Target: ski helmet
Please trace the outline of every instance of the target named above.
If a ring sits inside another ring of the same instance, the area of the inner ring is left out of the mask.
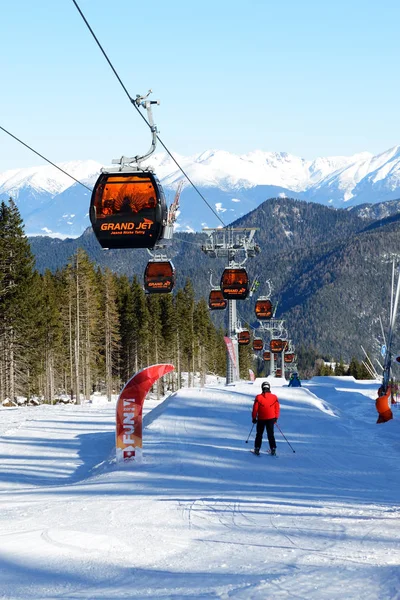
[[[271,391],[270,390],[270,384],[267,382],[263,382],[261,388],[263,393]]]

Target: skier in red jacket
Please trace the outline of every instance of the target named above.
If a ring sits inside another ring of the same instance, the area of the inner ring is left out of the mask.
[[[257,423],[257,432],[255,440],[254,451],[256,455],[260,455],[260,451],[264,429],[265,427],[266,429],[270,448],[272,456],[276,454],[276,443],[274,433],[274,425],[278,420],[280,412],[280,404],[277,396],[270,391],[270,384],[267,382],[263,382],[261,387],[262,393],[256,396],[253,407],[252,414],[252,418],[253,424]]]

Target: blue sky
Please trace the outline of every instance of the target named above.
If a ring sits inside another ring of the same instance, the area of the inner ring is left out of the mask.
[[[276,2],[265,0],[205,0],[201,2],[174,0],[157,0],[147,3],[130,0],[80,0],[79,4],[132,96],[153,89],[153,98],[162,102],[155,110],[155,118],[161,137],[170,150],[187,155],[213,148],[241,154],[257,149],[267,151],[284,151],[311,159],[318,156],[347,155],[367,150],[378,153],[400,143],[398,62],[400,57],[398,41],[399,3],[394,1],[360,0],[325,2],[311,0]],[[135,155],[149,149],[150,136],[147,128],[128,101],[71,0],[22,0],[1,6],[0,62],[1,68],[0,124],[55,162],[91,158],[106,164],[122,154]],[[0,131],[0,170],[43,164],[41,160]]]

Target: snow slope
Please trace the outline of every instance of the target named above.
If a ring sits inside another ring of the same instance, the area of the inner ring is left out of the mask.
[[[120,467],[114,463],[114,404],[100,403],[77,406],[47,406],[0,410],[0,495],[0,598],[9,600],[81,599],[218,599],[391,600],[400,599],[400,471],[399,412],[395,409],[395,420],[377,426],[374,399],[379,382],[355,381],[351,378],[326,377],[304,382],[302,388],[288,388],[282,380],[272,380],[272,388],[281,400],[280,428],[295,449],[294,453],[277,430],[278,459],[265,454],[255,458],[245,441],[251,427],[250,410],[261,380],[226,387],[215,382],[202,389],[184,389],[156,407],[154,402],[147,403],[143,464]]]

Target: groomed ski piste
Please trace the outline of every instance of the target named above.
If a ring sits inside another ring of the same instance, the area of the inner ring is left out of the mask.
[[[13,600],[76,599],[161,599],[326,600],[399,600],[400,596],[400,412],[394,407],[394,420],[376,425],[375,399],[379,381],[356,381],[350,377],[319,377],[303,383],[303,388],[288,388],[284,380],[271,379],[272,389],[282,402],[279,424],[295,453],[277,430],[278,460],[263,453],[259,458],[251,453],[255,436],[245,443],[251,427],[251,407],[262,380],[226,386],[210,378],[205,388],[184,388],[158,404],[153,399],[144,402],[143,464],[116,465],[115,460],[115,404],[101,399],[78,406],[42,406],[0,410],[0,523],[0,598]]]

